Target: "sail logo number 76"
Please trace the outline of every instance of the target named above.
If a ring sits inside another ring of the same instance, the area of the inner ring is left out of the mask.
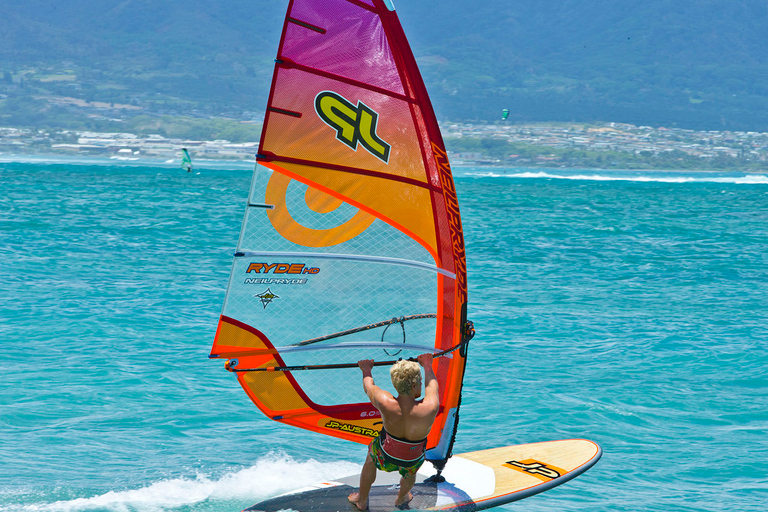
[[[323,91],[315,97],[315,109],[319,117],[328,125],[336,130],[336,139],[356,151],[359,143],[368,151],[386,164],[389,159],[391,146],[379,137],[376,132],[379,114],[361,101],[355,105],[337,93],[329,91]]]

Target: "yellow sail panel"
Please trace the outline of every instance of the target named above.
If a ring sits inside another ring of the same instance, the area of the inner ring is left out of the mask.
[[[239,382],[247,394],[266,416],[310,430],[359,443],[368,443],[372,437],[377,437],[381,418],[368,404],[329,409],[312,402],[289,372],[273,371],[237,372]],[[213,349],[218,353],[226,353],[228,357],[236,360],[235,366],[242,366],[253,369],[271,369],[285,364],[279,355],[252,356],[246,355],[260,349],[270,350],[274,348],[258,331],[230,318],[222,317],[219,326]]]
[[[282,163],[276,164],[265,163],[264,165],[276,171],[272,176],[267,187],[267,203],[276,206],[269,214],[270,219],[282,234],[299,245],[316,246],[337,245],[345,237],[364,229],[375,218],[379,218],[411,236],[425,247],[437,259],[436,237],[431,195],[426,188],[376,176],[368,176],[304,165]],[[285,203],[285,192],[290,178],[309,184],[328,195],[360,208],[361,212],[352,219],[353,223],[333,235],[323,234],[325,241],[318,243],[315,236],[303,230],[301,226],[289,221]],[[295,232],[286,236],[289,224]]]

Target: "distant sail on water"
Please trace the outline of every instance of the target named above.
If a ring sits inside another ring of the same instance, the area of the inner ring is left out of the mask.
[[[191,172],[192,168],[192,163],[191,158],[186,148],[182,148],[182,160],[181,167],[189,172]]]
[[[466,316],[467,290],[465,252],[459,208],[447,154],[422,78],[391,2],[380,0],[292,0],[288,7],[245,216],[211,357],[229,359],[227,366],[259,409],[271,419],[324,434],[366,444],[381,430],[381,416],[363,394],[357,360],[374,358],[377,383],[388,384],[388,364],[429,351],[435,355],[434,368],[439,381],[441,408],[428,439],[427,458],[438,466],[450,457],[458,416],[468,337]]]

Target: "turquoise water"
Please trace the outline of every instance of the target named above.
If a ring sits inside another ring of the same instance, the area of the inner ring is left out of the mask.
[[[469,259],[470,316],[479,331],[470,352],[456,452],[553,439],[588,438],[602,444],[604,458],[588,473],[556,489],[498,510],[701,511],[764,511],[768,503],[768,177],[741,174],[463,169],[456,170]],[[0,430],[0,511],[234,511],[295,487],[357,472],[366,448],[277,424],[261,416],[220,362],[207,359],[223,297],[246,198],[251,169],[221,165],[188,175],[172,165],[44,162],[0,163]]]

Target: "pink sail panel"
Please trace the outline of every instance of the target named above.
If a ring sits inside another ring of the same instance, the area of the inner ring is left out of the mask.
[[[325,0],[321,2],[293,2],[280,52],[281,59],[286,59],[300,65],[403,95],[404,90],[396,64],[379,16],[346,0]]]

